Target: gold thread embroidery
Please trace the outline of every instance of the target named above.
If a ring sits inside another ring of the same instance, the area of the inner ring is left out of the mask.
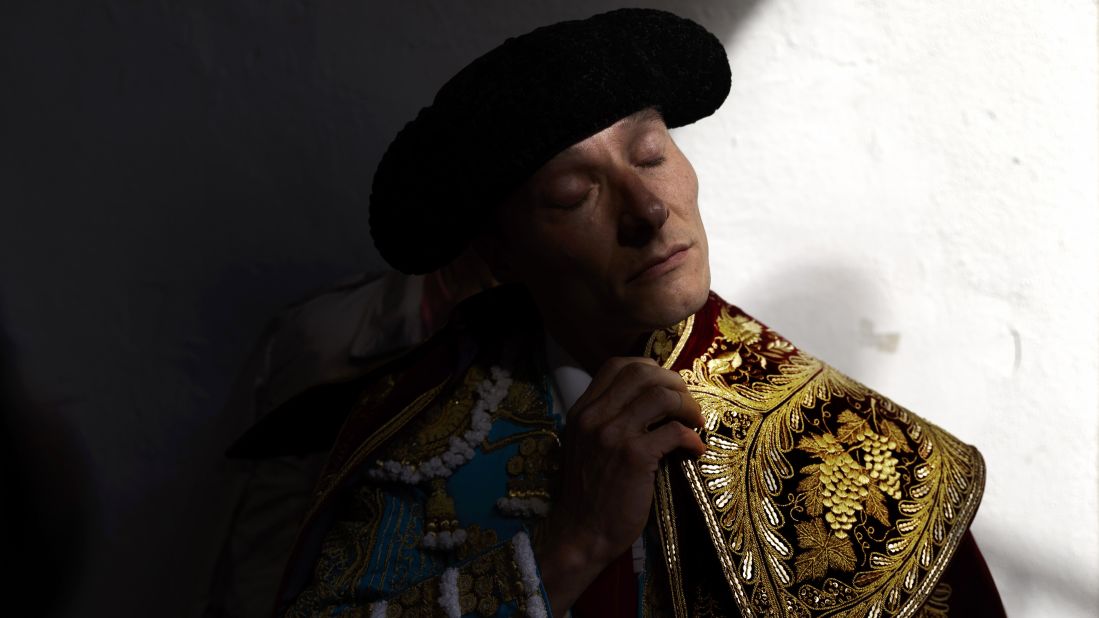
[[[524,440],[531,437],[536,437],[553,441],[560,447],[560,435],[555,431],[547,429],[536,429],[529,431],[516,433],[506,436],[495,442],[489,442],[487,438],[480,444],[484,453],[490,453],[505,447],[516,442]]]
[[[702,433],[709,450],[697,460],[681,463],[699,506],[732,592],[746,614],[823,615],[841,611],[854,615],[910,617],[928,596],[976,508],[983,485],[983,463],[975,450],[820,362],[796,351],[790,344],[754,320],[724,308],[716,320],[718,335],[704,355],[680,372],[707,419]]]
[[[499,542],[496,530],[489,528],[483,528],[476,524],[472,524],[466,527],[467,539],[465,543],[456,548],[455,557],[457,561],[462,562],[498,544]]]
[[[684,618],[688,615],[681,568],[681,560],[677,528],[678,524],[673,501],[667,461],[662,461],[657,474],[656,485],[657,517],[658,531],[662,546],[671,592],[673,613],[678,618]]]
[[[336,581],[336,588],[352,590],[357,579],[366,568],[376,543],[378,530],[384,506],[384,499],[380,490],[374,487],[362,486],[357,488],[351,504],[351,520],[362,522],[361,527],[350,537],[355,541],[345,546],[355,552],[349,567]]]
[[[518,453],[507,460],[506,469],[508,476],[506,497],[511,498],[540,498],[548,501],[550,497],[550,487],[556,478],[559,467],[559,439],[528,435],[519,442]]]
[[[675,362],[689,339],[696,317],[692,315],[672,327],[655,330],[649,338],[644,349],[644,355],[652,358],[665,368],[670,368]]]
[[[457,583],[460,610],[464,614],[475,612],[485,615],[495,615],[502,605],[514,602],[523,610],[526,598],[519,569],[513,558],[510,543],[505,543],[477,556],[459,568]],[[419,582],[393,595],[387,602],[387,616],[434,616],[440,614],[439,595],[439,577],[437,576]]]
[[[952,587],[948,584],[944,582],[940,582],[935,588],[928,600],[915,616],[915,618],[949,618],[949,601],[952,594]]]
[[[657,471],[656,490],[658,532],[662,546],[671,591],[673,614],[679,618],[688,616],[687,604],[680,564],[680,552],[675,511],[671,496],[671,488],[667,461],[662,461]],[[645,355],[653,358],[666,369],[673,366],[690,337],[696,318],[692,315],[670,329],[659,329],[650,336],[645,348]],[[677,338],[674,345],[669,345],[673,337]]]
[[[402,435],[400,439],[393,440],[380,449],[377,458],[405,462],[421,462],[442,454],[448,450],[451,436],[460,436],[471,426],[472,418],[471,412],[476,400],[475,391],[488,375],[482,367],[473,366],[466,373],[459,387],[454,390],[441,405],[428,406]]]
[[[375,432],[358,447],[349,459],[341,468],[334,470],[326,470],[318,481],[313,502],[303,521],[310,521],[327,498],[330,492],[340,485],[347,475],[353,472],[364,459],[396,433],[437,397],[440,392],[447,384],[445,380],[423,393]]]
[[[429,481],[430,492],[425,505],[425,533],[455,532],[458,528],[458,523],[454,500],[447,491],[447,478],[436,478]]]
[[[385,498],[383,489],[373,486],[364,485],[359,487],[341,509],[338,519],[324,537],[311,582],[298,596],[285,615],[294,617],[319,615],[335,604],[359,602],[358,590],[372,563],[385,565],[371,586],[384,590],[388,581],[405,581],[414,573],[406,554],[402,556],[402,551],[414,548],[418,545],[419,505],[408,505],[403,501],[397,501],[388,519],[388,525],[382,530]],[[394,540],[379,546],[376,541],[379,535]],[[379,550],[383,551],[383,555],[375,555]]]
[[[543,392],[539,386],[529,380],[516,379],[512,384],[505,399],[500,404],[493,415],[498,418],[508,420],[523,426],[536,426],[552,429],[555,421],[547,413]]]

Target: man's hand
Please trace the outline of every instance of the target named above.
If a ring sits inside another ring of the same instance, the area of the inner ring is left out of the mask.
[[[705,418],[680,377],[647,358],[622,357],[609,359],[595,375],[591,384],[567,415],[561,493],[545,523],[544,537],[536,551],[545,587],[555,613],[561,616],[608,564],[628,549],[644,530],[650,511],[659,461],[679,448],[698,456],[706,450],[701,438],[690,428],[702,426]]]

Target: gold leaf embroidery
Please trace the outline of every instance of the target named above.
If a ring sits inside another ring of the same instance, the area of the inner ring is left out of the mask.
[[[759,342],[763,328],[761,324],[744,315],[731,316],[727,308],[723,308],[717,319],[717,326],[722,336],[731,343],[750,345]]]
[[[656,332],[652,347],[652,353],[660,358],[665,358],[671,354],[675,342],[671,335],[668,334],[666,330],[661,329]]]
[[[681,464],[691,490],[703,509],[703,518],[737,602],[764,615],[819,616],[910,615],[926,600],[977,506],[983,483],[983,462],[976,450],[828,366],[800,352],[780,336],[726,305],[715,320],[715,337],[704,354],[679,372],[707,418],[701,434],[709,450],[698,459]],[[802,549],[790,552],[791,540]]]
[[[707,362],[707,368],[711,375],[719,375],[731,372],[739,367],[743,364],[743,360],[739,353],[735,351],[720,354]]]
[[[822,484],[819,474],[820,464],[812,464],[801,469],[800,472],[806,475],[799,483],[797,487],[797,492],[804,495],[806,512],[811,516],[817,517],[821,515],[823,511],[823,497],[821,493]]]
[[[829,568],[850,571],[854,569],[855,559],[854,549],[850,540],[838,538],[825,529],[820,519],[814,519],[810,522],[795,524],[799,548],[806,550],[798,554],[795,562],[798,581],[821,578],[826,574]]]
[[[838,457],[846,453],[844,446],[837,441],[836,437],[831,434],[815,434],[810,436],[802,437],[798,444],[798,448],[819,457]]]
[[[885,419],[881,419],[878,424],[882,434],[895,444],[894,450],[907,453],[911,451],[907,443],[907,439],[903,431],[895,424]]]
[[[884,496],[876,486],[869,485],[865,503],[863,505],[865,511],[868,515],[873,517],[886,526],[890,525],[889,511],[886,505]]]
[[[871,433],[872,429],[867,421],[850,410],[845,410],[839,417],[840,425],[836,436],[839,442],[846,444],[856,444],[861,442],[867,434]]]

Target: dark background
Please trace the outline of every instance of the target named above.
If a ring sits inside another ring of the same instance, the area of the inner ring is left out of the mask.
[[[214,566],[238,490],[222,452],[250,421],[221,411],[239,366],[265,324],[281,307],[350,274],[385,269],[368,239],[367,202],[374,167],[391,138],[457,69],[506,38],[542,24],[616,8],[620,3],[420,2],[237,2],[13,2],[0,7],[0,188],[0,324],[4,397],[5,561],[18,566],[11,593],[48,614],[83,616],[198,616],[206,604]],[[699,21],[728,43],[754,1],[734,2],[648,2]]]

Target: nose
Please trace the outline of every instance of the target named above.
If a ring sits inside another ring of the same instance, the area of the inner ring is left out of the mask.
[[[624,246],[641,247],[650,242],[669,217],[669,210],[662,200],[649,189],[643,180],[634,173],[629,173],[622,180],[622,206],[619,217],[618,234],[619,243]]]

